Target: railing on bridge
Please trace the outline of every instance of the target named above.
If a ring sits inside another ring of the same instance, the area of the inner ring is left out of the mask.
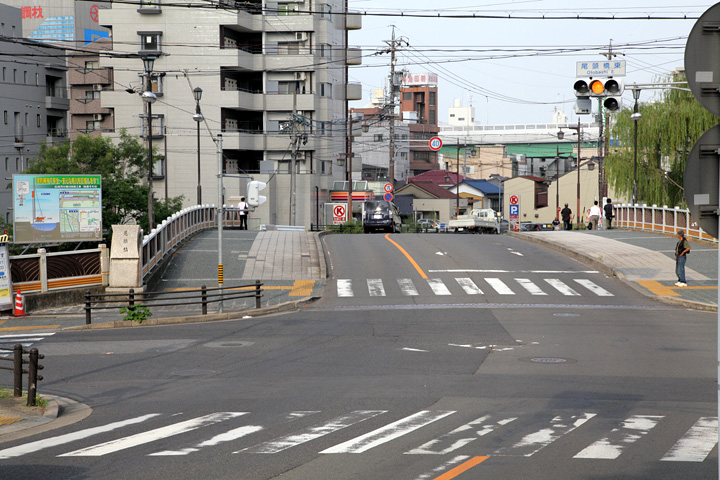
[[[687,237],[705,240],[717,243],[717,239],[703,231],[697,223],[692,218],[689,210],[677,207],[673,208],[643,205],[631,205],[621,204],[616,206],[616,217],[613,224],[619,227],[639,229],[663,233],[674,234],[679,230],[684,230]]]

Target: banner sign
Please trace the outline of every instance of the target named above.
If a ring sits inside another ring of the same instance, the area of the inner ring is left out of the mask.
[[[101,175],[32,175],[14,174],[12,183],[14,214],[14,243],[39,243],[85,241],[100,240],[102,232]]]
[[[13,294],[12,284],[8,243],[8,235],[0,235],[0,310],[13,310]]]

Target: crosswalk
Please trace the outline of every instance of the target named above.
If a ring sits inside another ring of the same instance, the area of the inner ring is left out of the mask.
[[[605,417],[595,412],[555,412],[518,414],[510,412],[485,413],[477,417],[453,410],[435,410],[427,409],[397,419],[389,410],[357,410],[325,419],[321,411],[296,411],[273,419],[268,426],[257,422],[251,412],[218,412],[183,420],[183,414],[166,414],[152,413],[14,446],[0,450],[0,461],[48,450],[51,455],[59,457],[102,457],[138,447],[134,452],[151,457],[184,456],[212,448],[212,454],[271,455],[327,437],[335,441],[335,445],[318,449],[317,454],[360,454],[389,445],[394,441],[413,434],[419,445],[401,451],[406,455],[461,455],[469,453],[493,456],[531,457],[565,436],[574,435],[571,442],[563,442],[564,448],[573,449],[568,456],[577,461],[592,459],[615,460],[626,454],[633,458],[640,454],[653,456],[648,460],[670,462],[704,462],[717,444],[718,417],[701,417],[691,424],[692,419],[655,414],[636,414],[623,418]],[[258,441],[269,427],[290,426],[301,419],[306,423],[316,418],[316,422],[268,440]],[[652,434],[665,420],[678,439],[667,451],[655,447],[668,444],[670,440]],[[201,441],[183,440],[182,435],[193,431],[204,432],[214,429]],[[171,450],[155,450],[151,443],[174,436]],[[435,424],[431,430],[435,439],[422,434],[424,428]],[[357,426],[371,425],[360,435]],[[346,431],[356,432],[347,439]],[[215,448],[227,443],[225,450]]]
[[[392,296],[419,296],[425,294],[438,296],[465,295],[477,295],[494,294],[506,296],[521,295],[541,296],[556,295],[574,297],[585,295],[604,297],[613,297],[612,293],[586,278],[574,278],[572,282],[564,281],[558,278],[544,278],[540,281],[523,278],[503,279],[496,277],[486,277],[479,280],[466,277],[457,277],[448,283],[440,278],[429,278],[422,280],[414,280],[410,278],[399,278],[386,283],[382,278],[369,278],[364,280],[342,279],[336,279],[336,293],[338,298],[347,298],[359,296],[379,297]]]
[[[34,345],[35,345],[40,341],[47,337],[52,336],[55,332],[31,332],[29,333],[0,335],[0,357],[11,357],[13,354],[12,350],[16,344],[21,344],[26,350]]]

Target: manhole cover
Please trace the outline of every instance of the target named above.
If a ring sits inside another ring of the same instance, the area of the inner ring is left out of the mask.
[[[214,370],[192,369],[193,370],[188,370],[171,372],[171,375],[185,377],[204,376],[208,376],[213,375],[216,373]]]
[[[531,363],[550,364],[557,364],[576,363],[576,360],[568,358],[554,357],[525,357],[518,360]]]

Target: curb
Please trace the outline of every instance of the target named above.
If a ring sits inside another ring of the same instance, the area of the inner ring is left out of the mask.
[[[597,259],[588,255],[534,236],[527,236],[517,232],[508,231],[507,234],[515,238],[541,245],[564,254],[572,258],[586,263],[608,275],[616,278],[637,292],[648,298],[664,303],[704,311],[717,312],[719,306],[696,301],[651,295],[644,289],[637,285],[633,282],[626,279],[625,275]]]
[[[5,441],[4,437],[17,432],[26,430],[33,427],[49,423],[57,419],[59,412],[59,405],[58,398],[50,395],[42,395],[45,399],[47,403],[42,417],[24,418],[20,421],[11,424],[0,426],[0,442]]]
[[[270,306],[262,307],[258,309],[249,309],[226,313],[177,317],[152,318],[145,320],[141,323],[129,320],[123,320],[67,327],[61,329],[65,331],[88,330],[118,328],[126,328],[152,326],[194,323],[199,323],[241,319],[247,316],[252,317],[277,313],[281,313],[299,309],[301,304],[311,302],[316,300],[320,297],[302,297],[301,299]]]

